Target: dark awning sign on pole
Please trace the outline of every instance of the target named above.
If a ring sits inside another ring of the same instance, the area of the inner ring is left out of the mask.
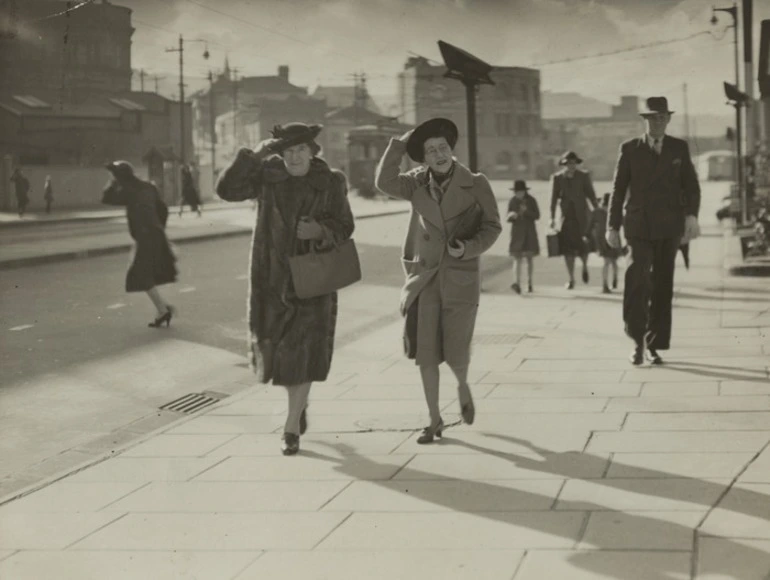
[[[477,145],[476,124],[475,93],[476,87],[482,84],[495,84],[488,74],[495,68],[463,50],[440,40],[438,44],[447,69],[448,69],[444,76],[458,80],[464,84],[466,88],[468,145],[469,151],[469,167],[473,172],[477,172]]]

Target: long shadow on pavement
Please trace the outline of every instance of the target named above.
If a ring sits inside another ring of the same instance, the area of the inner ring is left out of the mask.
[[[619,537],[612,534],[597,534],[590,538],[580,538],[581,532],[561,522],[545,518],[523,517],[521,511],[504,511],[507,505],[541,505],[545,502],[553,502],[553,498],[536,493],[508,488],[488,482],[447,478],[407,466],[399,472],[399,480],[375,480],[369,482],[398,493],[458,512],[466,513],[516,527],[527,527],[538,532],[563,537],[576,542],[570,549],[576,549],[578,540],[599,550],[617,551],[626,549],[610,539]],[[620,580],[681,580],[683,570],[665,558],[648,558],[642,563],[626,565],[617,559],[601,557],[608,553],[577,551],[569,559],[570,563],[589,572]],[[685,550],[697,552],[700,536],[692,528],[635,513],[631,514],[591,502],[558,500],[559,513],[580,512],[599,512],[612,515],[623,524],[622,530],[617,530],[621,538],[638,531],[641,543],[652,529],[655,537],[686,538],[691,542]],[[698,563],[693,560],[689,572],[694,579],[699,574],[718,574],[734,580],[757,580],[756,576],[747,571],[730,569],[735,561],[756,563],[758,569],[770,570],[770,554],[728,539],[721,539],[731,558],[710,558],[698,570]],[[574,468],[576,456],[585,455],[584,462],[593,463],[607,460],[590,454],[570,453],[551,453],[529,444],[530,448],[547,455],[543,462],[459,441],[453,440],[458,445],[513,462],[518,466],[559,475],[571,480],[570,470]],[[374,468],[380,466],[377,462],[359,454],[349,445],[339,443],[326,445],[338,451],[342,459],[309,451],[303,454],[337,464],[335,470],[357,480],[363,466]],[[477,498],[487,504],[499,506],[499,511],[475,511],[457,505],[457,500],[437,487],[429,485],[431,479],[455,482],[464,488],[462,496],[465,503],[472,503]],[[757,505],[769,505],[770,496],[750,492]],[[653,478],[655,474],[672,478],[671,474],[638,468],[639,473]],[[632,541],[628,542],[628,551],[644,550]],[[528,443],[514,438],[500,437],[513,443]],[[692,496],[671,498],[692,502]],[[404,533],[421,533],[421,530],[404,530]],[[428,484],[416,486],[413,479]],[[694,480],[707,486],[716,484]],[[586,529],[585,521],[580,529]]]

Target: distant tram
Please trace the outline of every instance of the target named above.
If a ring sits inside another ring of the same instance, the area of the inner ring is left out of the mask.
[[[374,186],[374,177],[375,169],[385,150],[391,138],[397,137],[409,130],[411,126],[401,124],[394,121],[390,123],[360,126],[350,130],[348,135],[349,181],[351,189],[357,190],[359,195],[366,197],[374,197],[379,194]],[[406,171],[416,165],[405,156],[401,166],[402,171]]]

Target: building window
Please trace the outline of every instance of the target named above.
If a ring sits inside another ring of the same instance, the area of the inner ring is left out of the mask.
[[[539,92],[536,86],[532,86],[532,98],[533,106],[537,109],[538,109],[540,105],[539,100]]]
[[[510,168],[511,163],[512,159],[510,152],[506,151],[500,151],[496,156],[495,164],[501,169],[506,169]]]
[[[529,171],[530,157],[528,152],[521,152],[519,156],[519,165],[517,169],[519,173],[526,173]]]
[[[495,86],[495,96],[499,99],[507,99],[511,97],[511,93],[510,88],[507,84],[499,84]]]
[[[512,127],[511,126],[511,116],[506,113],[497,113],[495,116],[495,121],[497,133],[498,136],[510,136]]]
[[[525,115],[520,115],[518,118],[518,134],[520,135],[529,136],[530,134],[529,117]]]
[[[520,94],[521,92],[521,101],[528,105],[529,103],[529,89],[528,85],[524,84],[522,84]]]

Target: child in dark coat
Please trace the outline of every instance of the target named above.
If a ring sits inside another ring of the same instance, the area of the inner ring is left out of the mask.
[[[607,219],[607,215],[610,197],[611,193],[605,193],[602,199],[601,205],[594,210],[589,221],[587,236],[593,247],[600,256],[604,258],[604,263],[602,272],[603,288],[603,293],[607,294],[611,293],[608,281],[609,270],[611,267],[613,272],[612,285],[612,289],[617,289],[618,281],[618,269],[617,260],[622,254],[622,250],[610,247],[605,238]]]
[[[508,207],[507,221],[511,224],[511,237],[509,247],[509,253],[513,258],[514,282],[511,287],[517,294],[521,294],[521,260],[526,258],[528,274],[528,292],[533,293],[532,279],[533,275],[533,257],[539,255],[539,242],[535,223],[540,217],[540,211],[535,198],[530,195],[525,180],[515,180],[512,190],[514,195],[509,202]]]

